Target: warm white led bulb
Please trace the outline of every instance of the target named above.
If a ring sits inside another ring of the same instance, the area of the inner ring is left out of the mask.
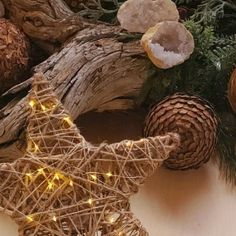
[[[92,180],[96,181],[97,180],[97,176],[93,174],[91,175],[90,175]]]
[[[34,221],[33,220],[33,217],[31,216],[26,216],[26,219],[30,222]]]
[[[64,117],[63,120],[66,121],[71,127],[73,124],[73,123],[70,117],[68,116],[66,117]]]
[[[26,173],[26,176],[30,178],[32,178],[33,177],[31,173]]]
[[[55,216],[54,215],[52,219],[55,223],[57,221],[57,217]]]
[[[35,101],[33,100],[32,99],[29,103],[29,105],[33,108],[35,104]]]
[[[53,183],[52,182],[48,182],[48,189],[51,190],[53,189]]]
[[[43,105],[41,105],[42,110],[45,111],[48,109]]]
[[[107,172],[109,173],[106,173],[107,178],[108,177],[112,177],[112,173],[111,172]]]
[[[73,183],[74,184],[72,180],[70,180],[69,183],[70,186],[73,187]]]
[[[125,143],[127,147],[131,147],[132,143],[131,141],[128,141]]]
[[[89,199],[88,199],[87,203],[88,201],[88,204],[92,205],[93,201],[91,198]]]
[[[39,171],[37,172],[41,174],[45,171],[44,170],[43,168],[40,168],[36,171]]]

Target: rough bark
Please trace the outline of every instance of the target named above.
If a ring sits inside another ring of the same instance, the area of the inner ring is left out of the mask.
[[[34,71],[41,71],[52,84],[59,97],[71,114],[74,120],[81,114],[91,110],[129,109],[135,106],[135,99],[148,76],[148,72],[149,62],[145,57],[138,41],[129,41],[126,34],[118,27],[107,26],[103,25],[98,25],[94,27],[91,26],[78,32],[76,36],[62,47],[61,51],[55,53],[49,58],[34,69]],[[26,120],[29,113],[26,104],[27,95],[32,79],[32,78],[14,87],[5,93],[0,99],[1,110],[0,111],[0,160],[10,160],[9,156],[16,158],[21,156],[24,149],[24,138],[20,137],[26,125]]]
[[[5,14],[5,8],[1,0],[0,1],[0,18],[4,16]]]
[[[86,21],[86,20],[81,18],[78,14],[73,13],[68,7],[63,0],[11,0],[2,0],[5,6],[9,13],[11,20],[22,27],[23,31],[30,37],[39,40],[47,41],[52,42],[63,42],[76,32],[91,24]]]

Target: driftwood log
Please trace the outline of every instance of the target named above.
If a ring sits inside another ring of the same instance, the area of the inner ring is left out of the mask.
[[[29,37],[45,41],[54,42],[58,41],[63,42],[70,36],[76,32],[86,27],[89,23],[70,10],[63,0],[56,0],[2,0],[6,8],[9,12],[11,20],[21,26],[23,30]]]
[[[128,109],[135,106],[135,99],[139,93],[142,86],[148,77],[149,62],[139,44],[139,40],[136,40],[118,26],[113,26],[100,23],[96,24],[90,23],[77,15],[71,12],[64,2],[60,0],[3,0],[11,19],[19,24],[27,35],[44,44],[51,45],[56,42],[60,42],[62,46],[45,61],[35,67],[32,72],[42,72],[48,80],[50,80],[54,87],[56,92],[67,109],[75,120],[80,114],[93,110],[100,111],[118,109]],[[17,158],[23,155],[24,149],[24,131],[26,124],[27,117],[29,112],[25,106],[27,93],[33,78],[31,78],[13,87],[0,97],[0,162],[7,161]]]

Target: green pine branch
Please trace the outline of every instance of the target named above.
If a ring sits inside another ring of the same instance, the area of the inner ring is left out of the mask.
[[[117,12],[120,7],[126,0],[88,0],[84,2],[81,2],[79,5],[79,9],[78,14],[81,16],[91,19],[95,20],[99,20],[111,23],[114,23],[116,19]]]
[[[209,65],[214,65],[217,70],[222,70],[231,69],[234,64],[235,64],[236,60],[236,34],[232,35],[222,35],[224,34],[218,35],[215,31],[213,25],[203,26],[200,22],[196,22],[193,20],[189,20],[185,22],[185,25],[192,34],[194,38],[195,42],[195,55],[205,61]]]
[[[236,155],[234,147],[236,140],[236,117],[232,111],[227,98],[227,91],[230,75],[236,63],[236,34],[229,35],[219,34],[216,30],[215,22],[208,25],[203,24],[201,21],[195,21],[194,18],[183,23],[193,36],[195,41],[195,49],[189,60],[182,64],[167,70],[162,70],[152,67],[152,74],[146,86],[146,90],[142,95],[146,106],[160,101],[166,96],[176,92],[185,92],[200,96],[209,101],[214,106],[217,113],[221,120],[218,145],[220,154],[219,162],[222,174],[226,179],[229,182],[236,184]],[[226,121],[226,117],[231,117],[233,125]]]
[[[203,0],[201,4],[200,4],[195,12],[194,16],[191,18],[193,19],[197,22],[199,23],[203,23],[205,25],[211,24],[215,24],[218,19],[223,17],[224,15],[224,8],[226,4],[226,1],[220,0]]]
[[[227,21],[232,21],[231,24],[235,25],[236,21],[236,3],[235,1],[227,0],[203,0],[198,6],[192,18],[195,22],[198,22],[206,26],[210,24],[214,25],[215,29],[223,30],[219,28],[219,24],[221,21],[223,26],[224,24],[224,27],[227,27]]]

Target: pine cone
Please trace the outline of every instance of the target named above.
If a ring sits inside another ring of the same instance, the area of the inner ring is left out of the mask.
[[[180,135],[181,141],[180,147],[175,151],[171,153],[169,159],[166,160],[164,164],[167,168],[182,170],[199,168],[202,165],[208,161],[214,150],[216,144],[218,123],[216,115],[208,103],[199,97],[182,94],[175,94],[175,95],[168,97],[163,101],[153,107],[146,118],[145,122],[144,133],[145,137],[159,135],[169,132],[174,132]]]
[[[12,23],[5,19],[0,19],[0,94],[4,92],[12,86],[19,83],[20,77],[27,67],[28,62],[29,58],[28,53],[28,43],[24,34]]]
[[[228,99],[232,108],[235,113],[236,111],[236,68],[235,68],[230,78],[230,80],[228,86]]]

